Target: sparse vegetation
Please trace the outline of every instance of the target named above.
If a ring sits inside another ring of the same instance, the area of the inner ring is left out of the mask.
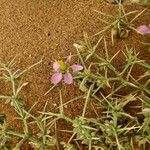
[[[62,94],[63,89],[59,91],[60,105],[54,112],[49,111],[46,103],[42,111],[38,112],[38,116],[32,112],[33,108],[36,107],[36,103],[28,110],[25,108],[24,101],[21,95],[22,89],[29,84],[27,83],[22,83],[21,76],[33,67],[39,64],[41,61],[33,65],[22,71],[14,69],[15,63],[14,59],[8,64],[0,63],[0,68],[1,74],[0,79],[7,83],[11,88],[12,93],[4,94],[0,94],[0,99],[13,108],[18,115],[18,120],[22,122],[23,131],[21,132],[11,128],[7,125],[7,120],[4,113],[0,113],[0,150],[20,150],[26,142],[31,145],[34,150],[53,150],[57,149],[72,150],[79,150],[83,148],[89,150],[148,150],[147,145],[150,144],[150,64],[144,60],[140,59],[139,54],[134,48],[130,47],[125,44],[123,50],[116,53],[112,56],[109,53],[109,49],[107,45],[109,41],[106,40],[105,33],[106,29],[111,29],[112,42],[114,46],[114,38],[126,38],[129,36],[129,32],[134,30],[136,35],[140,32],[141,36],[150,35],[150,27],[145,25],[138,25],[141,27],[135,27],[133,23],[146,9],[138,13],[134,18],[129,21],[129,15],[135,13],[135,12],[126,13],[122,4],[123,1],[109,1],[117,4],[119,8],[119,17],[108,16],[116,20],[112,23],[105,23],[108,25],[103,30],[95,34],[100,36],[99,40],[94,45],[91,41],[93,37],[88,37],[88,35],[84,33],[84,39],[73,44],[77,51],[77,55],[75,55],[76,63],[71,65],[65,60],[53,62],[54,73],[51,80],[53,86],[44,94],[47,94],[52,91],[55,86],[58,86],[64,76],[66,85],[75,82],[82,94],[78,97],[73,98],[65,103]],[[71,131],[67,129],[63,132],[70,132],[70,138],[67,143],[57,137],[57,124],[59,120],[63,121],[67,124],[71,125],[72,129]],[[71,117],[66,113],[65,109],[69,109],[68,104],[74,103],[74,100],[84,104],[82,112],[79,116],[75,116]],[[119,55],[123,56],[123,64],[118,68],[114,62]],[[37,127],[39,132],[36,135],[32,134],[30,126],[34,124]],[[140,75],[134,76],[134,68],[140,68]],[[104,55],[100,54],[98,50],[100,44],[104,51]],[[88,108],[92,106],[93,116],[88,116],[87,112],[92,110]],[[15,145],[13,142],[17,136],[19,142]],[[52,134],[52,129],[55,129],[55,134]],[[102,15],[106,15],[103,13],[98,11]],[[73,71],[70,73],[70,67]],[[69,60],[72,58],[69,55]],[[150,2],[145,1],[146,4]]]

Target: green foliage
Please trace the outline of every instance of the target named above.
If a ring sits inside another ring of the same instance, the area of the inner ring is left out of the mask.
[[[144,9],[144,10],[140,12],[136,11],[132,11],[127,13],[125,10],[124,5],[122,5],[119,1],[118,5],[117,3],[118,11],[117,15],[112,15],[104,13],[100,11],[95,11],[100,14],[101,18],[100,19],[99,17],[100,21],[101,21],[106,24],[106,25],[103,30],[100,31],[93,36],[102,35],[103,35],[108,32],[105,31],[110,31],[111,33],[112,46],[113,44],[114,46],[114,38],[123,39],[128,37],[130,33],[130,32],[134,31],[137,32],[135,28],[133,22],[134,24],[134,21],[138,19],[138,17],[142,15],[145,11],[147,9]],[[134,14],[137,13],[132,19],[130,19],[130,15]],[[103,16],[104,19],[102,19]]]
[[[6,82],[10,83],[12,90],[12,91],[11,95],[0,95],[0,98],[6,100],[6,104],[10,104],[18,114],[18,118],[17,119],[22,121],[23,125],[23,132],[19,132],[15,130],[10,128],[5,120],[5,115],[1,114],[0,115],[0,146],[2,150],[7,149],[5,150],[10,149],[19,150],[26,141],[30,143],[35,149],[44,150],[48,150],[53,146],[55,145],[54,141],[53,144],[51,138],[50,133],[50,128],[47,128],[46,120],[45,119],[45,115],[40,114],[37,118],[32,114],[32,110],[35,106],[37,104],[33,105],[29,110],[25,110],[23,100],[20,94],[21,91],[23,87],[27,85],[27,83],[21,83],[20,79],[23,74],[30,69],[41,62],[41,61],[33,65],[22,71],[18,70],[14,72],[14,66],[15,64],[13,59],[9,64],[0,64],[0,70],[2,71],[2,75],[0,78],[4,80]],[[29,126],[34,123],[35,123],[39,129],[39,133],[36,137],[36,138],[32,135]],[[16,146],[14,148],[12,144],[9,144],[13,141],[14,137],[18,137],[20,140]],[[46,104],[43,110],[44,111],[46,111]]]
[[[119,150],[125,149],[126,150],[134,150],[136,145],[146,147],[146,143],[149,142],[150,128],[149,130],[150,124],[149,114],[150,104],[148,95],[150,94],[149,85],[149,80],[147,80],[150,76],[149,71],[150,67],[149,64],[139,58],[137,53],[134,49],[126,47],[125,51],[122,52],[124,56],[124,64],[119,68],[116,67],[114,63],[116,58],[120,55],[121,52],[117,52],[117,53],[110,57],[108,53],[107,42],[103,36],[94,46],[86,34],[85,33],[84,40],[74,44],[77,50],[78,56],[78,62],[84,66],[84,72],[74,73],[74,78],[78,84],[80,89],[84,94],[79,98],[71,100],[64,104],[62,97],[60,92],[60,102],[59,113],[53,113],[51,112],[43,113],[49,117],[53,117],[57,119],[63,119],[72,124],[73,130],[72,129],[73,134],[68,142],[71,144],[71,141],[81,141],[81,143],[86,145],[89,150],[95,149],[114,150],[118,149]],[[75,100],[80,100],[81,98],[86,100],[85,101],[83,108],[82,114],[72,119],[67,116],[64,111],[64,107]],[[141,101],[140,106],[131,106],[133,110],[138,108],[137,114],[135,115],[130,114],[130,111],[126,110],[133,102],[138,102]],[[89,110],[88,105],[93,105],[96,117],[91,118],[85,115]],[[134,67],[142,67],[144,71],[138,77],[134,78],[133,73]],[[104,41],[104,45],[105,55],[101,56],[98,52],[97,49],[101,41]],[[127,93],[123,93],[124,89],[132,89]],[[139,114],[145,118],[142,120],[140,119]],[[100,109],[104,110],[100,113],[98,113],[99,108]]]
[[[92,141],[94,143],[99,143],[97,142],[101,139],[96,135],[97,129],[93,127],[90,127],[89,122],[83,118],[81,117],[79,118],[75,118],[75,120],[73,122],[73,129],[74,127],[73,132],[77,135],[77,139],[82,141],[82,144],[85,144],[90,145]]]

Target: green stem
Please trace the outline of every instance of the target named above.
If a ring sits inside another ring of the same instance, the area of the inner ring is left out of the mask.
[[[20,107],[20,103],[16,102],[18,101],[17,93],[16,90],[17,92],[16,88],[16,86],[17,88],[16,83],[15,79],[16,80],[15,78],[9,69],[9,68],[6,67],[6,71],[7,71],[10,77],[11,84],[12,84],[13,98],[12,97],[13,104],[15,108],[15,109],[22,119],[24,126],[24,131],[25,135],[28,135],[29,131],[28,130],[28,124],[25,118],[25,113],[24,113],[21,105]]]
[[[90,87],[88,92],[86,98],[83,110],[82,115],[82,117],[84,117],[86,112],[87,106],[88,104],[91,91],[93,88],[93,83]]]
[[[26,140],[24,137],[19,143],[18,142],[15,148],[16,149],[20,149],[22,145]]]
[[[28,140],[34,143],[36,143],[40,145],[42,145],[44,144],[40,142],[36,139],[30,135],[28,134],[29,135],[24,135],[24,133],[20,133],[16,131],[8,129],[8,130],[5,131],[7,135],[11,136],[15,136],[21,138],[25,140]]]

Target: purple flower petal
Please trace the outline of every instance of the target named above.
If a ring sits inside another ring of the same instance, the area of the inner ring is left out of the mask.
[[[83,66],[75,64],[74,63],[71,67],[74,72],[76,71],[80,71],[83,70]]]
[[[60,64],[58,62],[54,62],[53,65],[53,67],[54,71],[58,71],[60,67]]]
[[[65,75],[64,73],[64,82],[67,84],[72,84],[73,82],[73,78],[71,74],[70,73],[66,73]]]
[[[51,78],[51,83],[56,85],[57,84],[62,80],[62,73],[54,73]]]
[[[144,35],[145,34],[150,34],[150,27],[149,27],[145,25],[142,25],[138,27],[137,30],[139,33]]]

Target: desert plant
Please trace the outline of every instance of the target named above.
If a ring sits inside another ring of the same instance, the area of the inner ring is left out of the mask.
[[[21,83],[20,77],[27,71],[42,62],[40,61],[36,63],[22,71],[19,69],[15,71],[14,68],[15,63],[13,59],[10,63],[6,64],[1,63],[0,65],[0,69],[2,73],[2,75],[0,78],[6,82],[10,83],[12,91],[11,95],[0,95],[0,99],[6,100],[6,104],[8,104],[12,106],[18,115],[17,119],[22,121],[23,125],[23,131],[16,131],[15,129],[11,129],[5,120],[4,115],[1,114],[0,119],[1,117],[0,132],[0,139],[1,139],[0,143],[1,149],[15,149],[13,150],[19,149],[23,146],[24,142],[28,142],[32,145],[33,145],[35,149],[39,149],[43,150],[50,149],[50,147],[55,145],[56,144],[52,142],[50,134],[49,136],[50,130],[47,126],[45,119],[44,121],[45,116],[40,114],[37,118],[32,114],[32,110],[35,106],[37,104],[35,104],[28,110],[27,111],[24,107],[24,103],[20,93],[24,86],[25,86],[29,83]],[[36,138],[32,134],[31,136],[30,125],[31,123],[35,123],[39,129],[39,132]],[[14,138],[14,137],[18,137],[20,139],[16,146],[10,145],[10,142],[12,142]],[[44,111],[46,111],[46,104],[43,110]],[[10,146],[12,147],[8,147],[8,145]]]
[[[107,21],[104,19],[99,18],[101,21],[107,25],[104,29],[99,32],[97,32],[94,36],[100,35],[105,33],[108,30],[112,31],[111,32],[111,36],[112,44],[114,44],[114,37],[119,38],[126,38],[128,37],[130,32],[132,31],[136,31],[136,28],[135,28],[133,23],[140,15],[144,13],[146,9],[145,9],[137,14],[136,16],[135,14],[135,17],[129,20],[129,15],[136,13],[137,13],[137,11],[133,11],[126,13],[124,7],[121,3],[118,3],[118,15],[116,16],[111,15],[107,15],[107,14],[100,11],[96,11],[98,10],[95,11],[106,18],[107,17],[112,21]]]

